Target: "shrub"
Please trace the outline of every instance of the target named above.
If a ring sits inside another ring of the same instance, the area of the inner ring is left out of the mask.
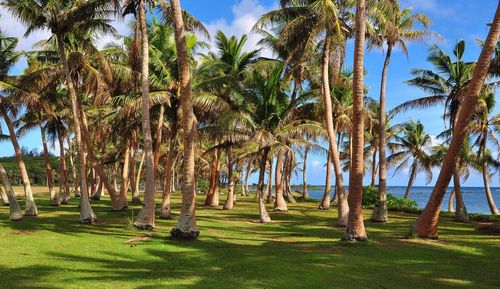
[[[388,209],[402,210],[405,209],[415,210],[418,209],[418,205],[416,201],[408,200],[410,199],[399,198],[392,195],[388,193],[387,196],[387,205]],[[378,200],[378,189],[374,187],[363,187],[363,198],[362,203],[363,207],[368,208],[373,208]]]

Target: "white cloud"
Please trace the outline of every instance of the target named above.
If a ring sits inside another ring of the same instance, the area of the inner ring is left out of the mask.
[[[405,7],[411,7],[417,10],[421,10],[432,13],[436,15],[443,16],[449,16],[454,14],[455,10],[450,6],[452,5],[448,5],[441,3],[440,3],[436,0],[405,0],[403,1],[402,2],[402,6]]]
[[[3,8],[0,8],[0,13],[1,29],[5,34],[9,36],[16,37],[19,39],[18,50],[32,50],[32,45],[42,40],[48,39],[51,34],[48,30],[42,30],[36,31],[31,34],[25,38],[24,34],[26,31],[26,26],[20,22],[7,11]]]
[[[313,160],[312,163],[312,167],[315,168],[322,168],[323,166],[321,162],[317,160]]]
[[[232,12],[233,20],[229,21],[224,18],[218,19],[205,24],[205,26],[213,37],[219,29],[224,32],[228,37],[233,35],[240,37],[245,34],[249,37],[245,46],[245,50],[257,49],[260,48],[257,44],[261,36],[251,33],[251,30],[260,17],[262,15],[272,9],[277,7],[276,3],[269,7],[265,7],[257,0],[241,0],[240,2],[232,7]],[[272,55],[271,50],[263,49],[260,56],[271,57]],[[214,42],[214,38],[212,40],[212,45]]]

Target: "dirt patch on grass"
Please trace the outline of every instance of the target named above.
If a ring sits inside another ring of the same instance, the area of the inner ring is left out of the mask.
[[[19,231],[15,231],[11,233],[14,235],[31,235],[34,233],[30,231],[20,230]]]
[[[500,235],[500,222],[496,222],[492,223],[480,223],[476,226],[476,230],[484,234],[493,235]]]

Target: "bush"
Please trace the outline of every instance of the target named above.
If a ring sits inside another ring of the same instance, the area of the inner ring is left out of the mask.
[[[203,192],[204,192],[208,191],[209,183],[208,181],[204,179],[200,179],[199,181],[198,179],[197,185],[198,189]]]
[[[398,198],[388,193],[387,196],[387,205],[388,209],[399,210],[407,209],[414,210],[418,209],[418,205],[416,201],[411,200],[402,198]],[[363,197],[362,204],[364,208],[373,208],[378,200],[378,189],[374,187],[363,187]]]

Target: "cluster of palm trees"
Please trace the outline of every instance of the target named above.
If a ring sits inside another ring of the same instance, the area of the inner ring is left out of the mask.
[[[274,52],[274,58],[260,57],[260,50],[244,50],[246,37],[227,36],[219,31],[215,36],[215,46],[213,50],[196,35],[210,36],[202,23],[180,7],[179,1],[109,0],[67,1],[49,0],[1,0],[1,6],[27,26],[26,36],[39,29],[50,30],[51,38],[36,44],[37,50],[30,52],[16,52],[17,39],[0,34],[0,115],[5,122],[17,157],[26,195],[26,215],[37,215],[37,211],[17,136],[32,128],[39,128],[42,135],[51,205],[68,204],[71,190],[80,198],[80,222],[93,223],[98,219],[91,208],[91,200],[99,200],[105,190],[111,200],[113,211],[127,209],[129,188],[133,203],[140,203],[139,185],[144,178],[143,206],[133,225],[141,229],[154,229],[156,215],[155,195],[158,188],[163,191],[159,218],[171,218],[170,194],[180,186],[182,194],[182,206],[177,225],[171,232],[172,238],[195,239],[199,233],[196,223],[196,193],[202,180],[208,180],[205,205],[219,207],[221,173],[227,180],[227,197],[222,208],[229,210],[236,204],[238,183],[244,196],[249,194],[249,174],[258,171],[257,197],[260,223],[272,222],[264,203],[274,201],[274,211],[287,211],[287,202],[294,202],[291,186],[292,175],[297,172],[302,158],[303,194],[307,198],[306,163],[308,153],[327,154],[326,191],[319,208],[328,209],[332,200],[338,207],[338,225],[346,228],[345,240],[363,240],[367,238],[361,205],[364,173],[371,172],[374,186],[377,174],[379,195],[372,220],[387,222],[387,166],[396,164],[396,171],[410,166],[409,193],[417,172],[424,170],[432,179],[431,168],[443,165],[435,190],[414,231],[421,237],[437,237],[437,218],[445,189],[453,175],[458,212],[465,210],[459,187],[461,178],[471,166],[483,173],[487,196],[492,213],[498,214],[489,189],[490,169],[498,163],[489,147],[498,145],[495,135],[500,125],[499,116],[490,116],[494,105],[495,82],[482,83],[498,75],[500,21],[498,10],[478,63],[462,61],[465,43],[460,41],[454,49],[454,60],[436,46],[430,50],[429,60],[437,70],[413,70],[414,78],[407,82],[429,92],[429,96],[404,103],[390,112],[386,112],[386,81],[392,51],[397,46],[406,56],[408,41],[419,41],[440,36],[428,30],[430,19],[425,15],[401,8],[398,1],[331,0],[281,1],[279,8],[262,16],[252,31],[262,36],[260,44]],[[403,110],[445,103],[444,117],[449,123],[449,129],[442,134],[445,143],[437,148],[431,147],[431,139],[418,121],[390,126],[387,119]],[[365,47],[385,49],[386,53],[381,79],[380,101],[369,98],[363,82],[363,62]],[[110,43],[99,50],[94,41],[105,34],[117,34],[110,23],[113,17],[134,14],[130,36],[120,36],[120,43]],[[60,147],[60,189],[56,191],[48,156],[48,142]],[[11,220],[20,220],[22,215],[4,169],[0,166],[1,180],[7,190],[4,202],[10,203]],[[9,76],[8,71],[22,56],[27,58],[28,66],[21,76]],[[346,42],[354,37],[354,62],[352,72],[346,66]],[[332,167],[335,177],[335,195],[329,198]],[[342,174],[349,171],[349,192],[345,190]],[[464,141],[467,134],[475,140]],[[264,182],[268,172],[267,188]]]

